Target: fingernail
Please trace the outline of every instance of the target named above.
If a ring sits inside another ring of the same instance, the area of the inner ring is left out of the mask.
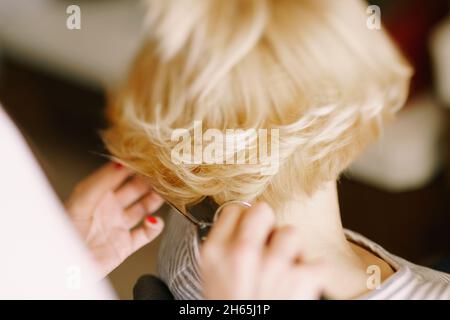
[[[119,163],[114,163],[114,168],[117,170],[119,170],[123,168],[123,165]]]
[[[153,216],[148,216],[146,219],[147,221],[153,224],[155,224],[159,221]]]

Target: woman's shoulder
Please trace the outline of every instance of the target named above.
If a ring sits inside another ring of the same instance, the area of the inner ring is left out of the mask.
[[[385,261],[395,270],[394,274],[366,295],[360,299],[450,299],[450,275],[446,273],[415,264],[391,253],[378,244],[358,233],[346,229],[345,233],[348,240],[368,250]],[[368,278],[373,277],[375,270],[368,270]]]

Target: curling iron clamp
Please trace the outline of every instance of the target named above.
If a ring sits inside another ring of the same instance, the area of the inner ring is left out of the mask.
[[[219,206],[211,197],[205,197],[200,202],[186,207],[185,211],[169,201],[165,200],[174,210],[183,216],[187,219],[197,227],[197,231],[199,243],[205,241],[211,228],[218,218],[220,214],[226,206],[233,204],[239,205],[243,207],[250,208],[251,204],[245,201],[235,200],[228,201]]]

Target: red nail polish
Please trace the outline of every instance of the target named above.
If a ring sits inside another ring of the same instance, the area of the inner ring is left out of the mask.
[[[146,219],[147,221],[153,224],[155,224],[159,221],[153,216],[148,216]]]
[[[119,170],[123,168],[123,165],[119,163],[114,163],[114,168],[117,170]]]

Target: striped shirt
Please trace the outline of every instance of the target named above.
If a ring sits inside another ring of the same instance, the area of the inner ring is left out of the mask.
[[[450,300],[450,275],[411,263],[386,251],[385,249],[361,235],[345,229],[346,238],[350,241],[368,250],[381,258],[389,264],[396,271],[379,286],[358,299],[388,300],[409,299],[419,300],[426,299],[441,299]],[[201,280],[198,263],[198,247],[196,229],[191,223],[179,215],[171,214],[167,226],[166,232],[161,244],[158,261],[158,269],[160,276],[169,288],[176,299],[189,300],[202,299],[201,288]]]

